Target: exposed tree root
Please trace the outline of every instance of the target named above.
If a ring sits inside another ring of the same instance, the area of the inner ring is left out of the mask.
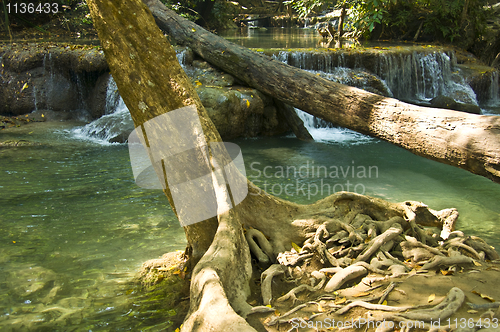
[[[364,261],[368,260],[384,243],[388,243],[394,238],[401,234],[402,230],[399,224],[394,224],[398,226],[390,228],[382,234],[378,236],[373,240],[369,244],[367,248],[356,258],[355,262]]]
[[[275,264],[270,266],[267,270],[262,273],[261,278],[261,289],[263,301],[264,305],[268,305],[271,304],[272,296],[272,280],[275,276],[283,274],[286,272],[286,268],[282,265],[278,264]]]
[[[273,211],[274,219],[263,222],[257,227],[259,218],[249,213],[244,202],[239,207],[238,213],[246,231],[245,241],[256,259],[262,264],[267,260],[259,258],[262,254],[269,258],[274,256],[279,264],[273,264],[260,275],[262,302],[253,309],[231,305],[235,314],[245,317],[249,314],[269,316],[265,323],[267,327],[286,324],[295,316],[307,322],[321,315],[325,312],[303,315],[298,314],[309,306],[320,302],[307,302],[294,306],[296,302],[303,301],[315,294],[330,293],[341,289],[350,281],[356,281],[370,272],[370,283],[401,277],[414,268],[431,269],[473,262],[480,254],[471,244],[485,252],[488,247],[481,241],[464,236],[459,232],[454,231],[448,234],[449,240],[445,241],[439,234],[435,234],[421,225],[443,225],[435,215],[451,215],[447,209],[447,214],[429,210],[425,205],[412,202],[393,204],[376,199],[351,193],[338,193],[309,206],[292,205],[265,195],[255,195],[253,204],[269,200],[267,211]],[[381,304],[395,287],[395,283],[391,283],[384,293],[365,298],[370,301],[347,301],[341,305],[334,304],[338,297],[320,297],[321,301],[326,301],[322,308],[338,314],[345,314],[353,307],[360,306],[373,311],[391,311],[390,316],[373,316],[402,321],[432,316],[441,317],[435,310],[444,311],[448,314],[461,304],[459,291],[453,290],[440,306],[424,310],[417,307],[393,307]],[[300,285],[291,287],[275,276],[284,275],[302,278]],[[292,308],[278,317],[269,305]],[[215,278],[213,292],[220,295],[224,290],[220,281]],[[290,220],[290,228],[286,230],[273,220]],[[310,276],[322,280],[311,287]],[[273,291],[286,293],[273,300]],[[215,302],[232,303],[227,296]],[[323,279],[326,274],[334,274],[328,282]],[[297,243],[301,248],[294,250],[291,242]],[[202,310],[214,314],[213,310],[204,306]],[[484,253],[488,257],[495,257],[494,253]],[[226,304],[221,310],[229,310]],[[381,300],[378,304],[369,302]],[[305,290],[312,295],[307,296]]]
[[[361,307],[371,310],[388,311],[403,311],[413,308],[411,307],[398,307],[376,304],[374,304],[363,301],[355,301],[345,306],[337,311],[336,312],[337,315],[342,315],[344,314],[351,309],[358,306]]]
[[[386,281],[406,275],[412,269],[432,270],[441,267],[469,264],[482,259],[496,257],[496,252],[479,238],[467,237],[457,230],[450,233],[446,241],[438,234],[433,235],[420,225],[419,216],[425,216],[423,224],[429,224],[429,218],[420,204],[412,217],[415,225],[407,220],[408,208],[407,202],[395,204],[351,193],[339,193],[310,206],[288,205],[285,210],[280,200],[271,200],[277,220],[290,220],[290,230],[286,231],[268,219],[259,229],[255,228],[255,219],[250,219],[244,203],[231,215],[220,215],[218,234],[211,248],[198,264],[193,274],[191,285],[191,309],[181,331],[250,331],[266,329],[275,331],[294,322],[308,323],[329,313],[342,316],[347,315],[356,307],[371,311],[373,319],[400,322],[448,317],[454,313],[463,302],[463,292],[454,288],[440,304],[424,310],[421,306],[390,306],[382,304],[396,288],[397,282],[390,282],[378,295],[371,293]],[[259,266],[272,263],[272,257],[276,257],[277,264],[273,264],[255,278],[259,278],[262,298],[252,307],[244,301],[249,292],[246,286],[251,277],[251,264],[250,251]],[[334,291],[342,291],[350,281],[358,281],[366,274],[370,274],[360,284],[370,285],[369,295],[360,300],[354,298],[337,304],[338,296],[332,296]],[[264,327],[251,327],[245,319],[249,314],[259,319]],[[301,284],[292,286],[275,276],[299,278]],[[440,241],[441,245],[430,246],[429,237]],[[284,314],[277,314],[276,307],[287,308]],[[302,245],[300,249],[292,249],[292,242]],[[273,298],[273,293],[285,293],[280,297]],[[419,236],[425,236],[427,244],[422,243]],[[269,196],[256,196],[257,202]],[[229,245],[237,240],[241,247]],[[317,300],[308,302],[312,295]],[[287,248],[278,252],[276,247]],[[326,274],[333,275],[330,279],[326,279]],[[426,328],[430,330],[431,326],[426,323]]]
[[[268,265],[275,262],[275,258],[272,247],[268,240],[266,238],[263,233],[256,229],[250,229],[246,231],[246,239],[248,243],[249,247],[251,251],[256,257],[260,263],[264,265]]]
[[[415,262],[419,262],[429,260],[435,256],[444,256],[444,254],[439,250],[430,246],[426,245],[419,241],[415,238],[408,236],[406,236],[406,240],[400,244],[403,251],[403,255],[405,259],[411,259]]]
[[[418,321],[420,320],[429,322],[435,320],[439,320],[447,318],[454,314],[460,307],[463,303],[465,299],[465,295],[463,291],[457,287],[453,287],[442,301],[434,307],[427,309],[411,310],[407,312],[395,314],[394,317],[383,317],[387,320],[391,320],[395,317],[399,317],[410,320]]]
[[[325,282],[326,278],[325,274],[317,271],[313,271],[312,276],[317,279],[320,279],[319,283],[315,286],[312,286],[305,284],[300,285],[294,288],[288,292],[288,293],[281,297],[276,300],[279,302],[285,301],[291,299],[292,299],[293,303],[298,300],[297,299],[297,294],[304,291],[314,292],[320,290],[323,286]]]
[[[422,268],[424,270],[428,270],[433,269],[439,267],[447,267],[452,265],[461,264],[473,264],[473,259],[469,257],[458,254],[449,257],[437,256],[436,256],[428,262],[423,265]]]
[[[496,250],[485,242],[485,241],[476,236],[471,236],[466,239],[464,243],[475,249],[476,251],[481,252],[481,251],[485,253],[487,257],[491,260],[496,260],[500,259],[500,256]]]
[[[330,280],[325,287],[325,292],[332,292],[338,289],[346,282],[364,275],[367,274],[367,270],[363,267],[358,265],[352,265],[335,274]]]

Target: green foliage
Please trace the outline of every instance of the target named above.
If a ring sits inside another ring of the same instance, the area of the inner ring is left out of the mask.
[[[372,32],[376,24],[383,24],[392,5],[394,5],[397,0],[356,0],[347,2],[352,4],[350,18],[352,21],[355,28],[363,34],[367,35]]]
[[[349,20],[359,35],[369,36],[377,25],[384,26],[404,34],[415,35],[422,22],[422,29],[421,33],[439,40],[451,42],[457,41],[458,37],[466,35],[470,38],[477,38],[484,32],[487,13],[482,7],[487,4],[487,0],[346,0],[342,1],[328,0],[289,0],[284,4],[291,4],[301,17],[306,17],[320,8],[333,5],[338,9],[345,3],[349,9]]]
[[[203,0],[182,0],[178,1],[174,0],[161,0],[162,3],[168,8],[174,11],[179,15],[189,20],[194,21],[200,19],[200,14],[193,9],[199,3]]]
[[[284,2],[285,5],[291,5],[296,10],[299,15],[299,17],[304,18],[308,16],[312,12],[324,6],[322,5],[327,5],[331,2],[327,0],[326,1],[322,0],[289,0]]]
[[[464,30],[467,29],[474,32],[477,37],[484,32],[486,17],[486,13],[482,8],[485,1],[475,0],[427,0],[422,2],[421,12],[427,12],[424,22],[424,33],[440,35],[445,39],[452,42],[464,34]],[[467,11],[464,13],[464,7],[467,2]]]

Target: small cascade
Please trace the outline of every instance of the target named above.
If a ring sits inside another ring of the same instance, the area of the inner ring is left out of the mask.
[[[272,58],[281,62],[289,64],[288,63],[288,54],[289,56],[290,52],[283,51],[279,51],[278,54],[272,54]]]
[[[398,99],[423,103],[429,102],[432,98],[443,95],[453,98],[456,102],[478,105],[476,95],[473,90],[465,80],[456,64],[456,59],[453,52],[447,53],[443,51],[427,50],[423,47],[415,50],[410,49],[402,50],[389,50],[377,52],[348,52],[339,50],[333,51],[292,51],[288,52],[282,51],[272,56],[277,60],[302,69],[337,75],[340,68],[348,68],[360,70],[373,74],[385,82],[386,87],[391,91],[390,95]],[[496,91],[493,82],[491,90]],[[339,83],[352,85],[344,81]]]
[[[33,96],[35,112],[38,113],[38,98],[37,94],[38,90],[36,85],[34,85],[33,88],[33,93],[32,91]]]
[[[50,108],[52,96],[51,92],[54,90],[55,83],[56,81],[53,61],[52,60],[52,53],[48,52],[50,53],[44,55],[43,61],[43,65],[44,77],[48,77],[48,78],[45,83],[45,85],[41,92],[44,94],[47,102],[47,107],[49,107]]]
[[[306,17],[304,20],[304,28],[309,28],[309,26],[310,18]]]
[[[460,74],[460,71],[453,65],[457,62],[455,58],[443,52],[424,53],[414,52],[406,55],[400,54],[382,54],[379,58],[379,62],[375,74],[382,78],[387,84],[396,98],[405,100],[416,101],[428,101],[437,96],[442,95],[448,96],[459,102],[477,105],[476,95],[472,89],[463,78]]]
[[[184,69],[187,62],[188,56],[187,51],[188,53],[187,49],[184,49],[180,50],[176,50],[176,56],[180,65]]]
[[[336,127],[331,123],[318,118],[299,109],[295,108],[295,110],[300,119],[304,122],[304,125],[313,137],[315,141],[320,142],[343,144],[349,144],[353,145],[362,144],[373,142],[374,139],[366,135],[364,135],[349,129],[340,127]]]
[[[493,71],[490,78],[491,81],[489,95],[490,93],[488,104],[492,106],[496,106],[496,107],[500,106],[499,85],[499,75],[498,71]]]
[[[106,99],[106,108],[105,115],[98,119],[82,127],[79,127],[72,130],[73,137],[80,139],[94,142],[99,144],[106,145],[113,143],[125,143],[129,134],[134,128],[133,121],[127,108],[119,94],[115,83],[111,75],[108,84]]]
[[[108,81],[107,91],[105,103],[105,115],[108,115],[113,113],[117,110],[121,102],[123,105],[123,100],[119,94],[118,89],[116,83],[112,77],[110,76],[109,80]]]
[[[75,138],[105,145],[113,143],[124,143],[128,139],[128,135],[134,130],[134,124],[128,109],[124,103],[119,93],[116,83],[110,75],[106,91],[106,97],[104,115],[98,119],[84,126],[73,129],[71,133]],[[188,58],[187,49],[181,49],[176,52],[177,58],[182,67],[186,64]]]

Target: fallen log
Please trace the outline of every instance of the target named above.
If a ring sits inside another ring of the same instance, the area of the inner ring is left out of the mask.
[[[458,167],[500,183],[500,117],[470,114],[449,110],[428,108],[409,104],[396,100],[332,82],[297,68],[292,67],[281,62],[232,43],[209,32],[169,10],[158,0],[142,0],[148,5],[159,27],[174,41],[188,46],[205,60],[231,74],[251,86],[286,103],[334,124],[365,134],[382,139],[404,148],[417,155]]]

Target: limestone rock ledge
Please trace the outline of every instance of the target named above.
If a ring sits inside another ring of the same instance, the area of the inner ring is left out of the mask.
[[[0,45],[0,115],[17,116],[35,112],[48,111],[52,114],[64,114],[64,116],[52,116],[56,120],[77,120],[90,122],[114,111],[109,105],[110,74],[104,55],[100,47],[88,45],[21,44]],[[281,118],[273,104],[273,100],[254,89],[241,85],[231,76],[220,71],[203,61],[195,60],[192,51],[186,48],[176,48],[179,60],[198,91],[203,103],[223,138],[264,136],[281,134],[289,130],[285,120]]]

